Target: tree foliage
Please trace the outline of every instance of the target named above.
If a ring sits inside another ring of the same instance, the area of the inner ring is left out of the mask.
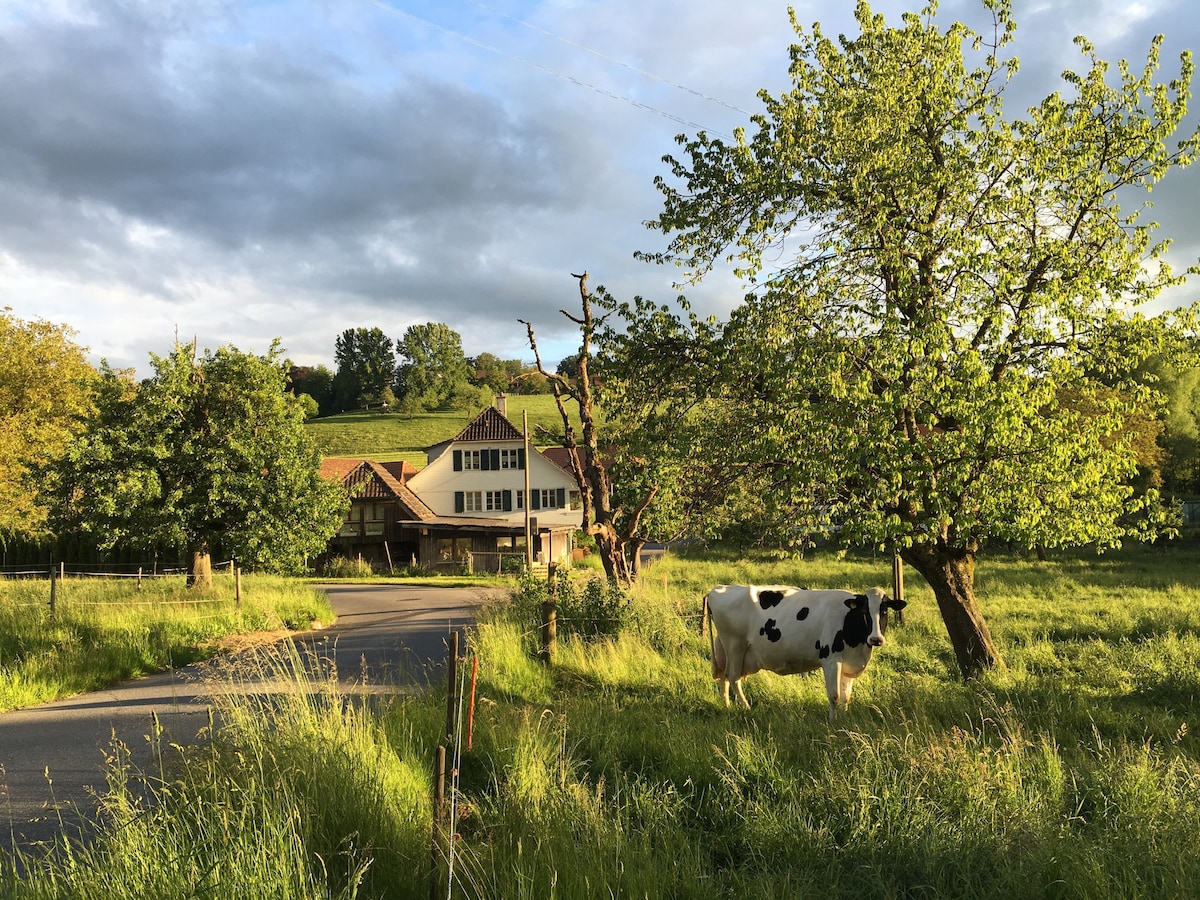
[[[334,403],[339,411],[375,407],[393,401],[392,386],[396,373],[396,352],[394,342],[378,327],[370,328],[360,327],[346,330],[335,340],[335,358],[337,369],[333,384]]]
[[[43,531],[46,513],[39,499],[35,467],[60,457],[75,437],[77,421],[89,408],[96,372],[87,360],[84,349],[73,342],[74,330],[41,320],[21,321],[7,308],[0,310],[0,542],[12,537],[35,537]]]
[[[482,404],[482,393],[470,384],[470,371],[462,347],[460,335],[446,324],[429,322],[424,324],[410,326],[398,343],[397,350],[401,360],[396,379],[397,393],[402,404],[409,409],[471,408]]]
[[[1083,72],[1064,72],[1064,86],[1017,119],[1001,108],[1005,85],[1017,73],[1017,60],[1002,56],[1015,28],[1008,0],[984,0],[994,17],[994,35],[982,36],[960,23],[939,27],[936,2],[891,28],[862,1],[855,10],[860,34],[833,40],[794,21],[790,92],[761,96],[766,110],[730,143],[705,135],[681,139],[682,159],[668,158],[673,178],[656,180],[666,202],[653,226],[670,237],[666,250],[644,258],[679,264],[693,282],[727,259],[754,288],[723,329],[728,367],[711,394],[737,410],[709,449],[719,459],[749,461],[777,533],[795,536],[836,525],[844,541],[894,547],[931,583],[963,673],[971,675],[1000,660],[973,594],[974,558],[988,538],[1033,545],[1114,544],[1143,526],[1156,498],[1128,486],[1137,464],[1129,424],[1154,398],[1132,375],[1163,325],[1131,317],[1129,310],[1182,280],[1165,264],[1143,196],[1171,170],[1193,161],[1198,136],[1170,144],[1185,114],[1193,61],[1184,53],[1178,78],[1158,82],[1160,39],[1153,42],[1140,72],[1120,61],[1115,71],[1080,37]]]
[[[297,395],[307,394],[317,405],[317,415],[329,415],[335,412],[334,403],[334,390],[335,374],[325,365],[303,366],[291,365],[289,369],[289,382],[293,393]]]
[[[202,574],[211,550],[238,557],[244,566],[286,573],[303,569],[306,560],[320,552],[339,526],[347,501],[342,487],[319,477],[320,458],[303,428],[303,413],[298,399],[287,391],[286,368],[276,344],[265,357],[224,346],[197,359],[193,348],[178,345],[167,357],[152,356],[155,374],[139,383],[104,366],[95,411],[85,419],[80,438],[47,474],[54,522],[60,532],[78,529],[94,535],[101,547],[182,548],[191,553]]]

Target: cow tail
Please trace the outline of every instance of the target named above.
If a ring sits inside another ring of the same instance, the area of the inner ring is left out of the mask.
[[[716,638],[707,593],[703,604],[703,617],[702,621],[707,622],[710,641],[710,652],[712,664],[712,678],[717,679],[724,678],[725,660],[723,645]]]

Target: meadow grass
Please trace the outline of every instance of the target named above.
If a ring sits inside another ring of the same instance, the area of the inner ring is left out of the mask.
[[[1009,557],[982,562],[980,598],[1007,665],[971,683],[961,681],[929,591],[910,573],[906,614],[857,685],[851,709],[830,725],[820,676],[757,675],[747,681],[752,710],[725,709],[717,700],[697,623],[701,597],[713,583],[747,581],[861,589],[890,580],[890,558],[817,554],[796,561],[714,553],[667,557],[648,571],[616,636],[564,632],[552,668],[537,662],[535,604],[522,597],[483,616],[468,645],[481,661],[473,750],[461,760],[453,898],[744,898],[867,897],[1177,898],[1195,897],[1200,871],[1194,831],[1200,816],[1200,748],[1196,734],[1200,615],[1193,600],[1200,577],[1200,553],[1136,551],[1109,557],[1066,556],[1043,563]],[[172,768],[153,814],[132,805],[88,856],[47,858],[23,876],[0,881],[12,896],[199,896],[222,874],[221,896],[279,896],[428,897],[430,756],[444,726],[444,696],[437,693],[351,704],[321,685],[300,684],[284,697],[230,699],[215,740]],[[162,872],[183,858],[193,880],[97,890],[103,872]],[[117,810],[128,790],[114,777]]]
[[[405,460],[420,468],[426,464],[426,448],[453,438],[475,417],[477,411],[448,410],[423,413],[350,412],[311,420],[304,426],[323,456],[367,457],[379,461]],[[557,439],[547,436],[562,434],[562,422],[551,395],[512,395],[507,398],[508,419],[521,429],[523,412],[528,412],[530,442],[536,446],[556,445]],[[573,418],[577,434],[579,427],[577,411]]]
[[[262,575],[243,575],[241,608],[236,607],[233,577],[217,574],[211,591],[188,590],[182,577],[144,579],[140,590],[130,578],[117,581],[68,577],[57,582],[54,614],[49,607],[49,581],[0,579],[0,711],[36,704],[111,685],[123,680],[194,662],[217,653],[224,637],[251,632],[306,629],[315,621],[328,624],[334,616],[325,595],[293,579]]]

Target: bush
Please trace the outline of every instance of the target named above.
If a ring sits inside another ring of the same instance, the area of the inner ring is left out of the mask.
[[[374,576],[375,572],[371,564],[360,557],[353,560],[338,556],[332,558],[324,563],[321,568],[321,577],[336,578],[368,578]]]

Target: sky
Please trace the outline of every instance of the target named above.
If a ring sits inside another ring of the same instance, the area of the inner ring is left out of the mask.
[[[443,321],[461,335],[465,353],[532,360],[521,319],[531,321],[549,367],[578,348],[578,331],[559,310],[578,312],[578,271],[622,299],[674,300],[677,270],[637,261],[634,251],[661,249],[663,237],[644,226],[662,210],[655,184],[679,133],[728,136],[761,108],[758,90],[786,91],[790,29],[786,2],[767,0],[0,0],[0,304],[18,317],[67,324],[94,361],[149,374],[149,353],[168,353],[176,340],[264,353],[277,337],[295,364],[334,366],[334,339],[347,328],[376,327],[398,339],[410,325]],[[1104,59],[1128,58],[1139,71],[1153,35],[1163,33],[1163,78],[1177,75],[1180,53],[1200,44],[1200,4],[1185,0],[1013,0],[1021,71],[1006,95],[1006,110],[1020,110],[1061,86],[1060,72],[1085,65],[1071,38],[1087,34]],[[1200,259],[1200,163],[1159,186],[1153,217],[1174,241],[1169,260],[1179,269]],[[792,0],[799,20],[833,34],[855,31],[852,0]],[[744,292],[732,275],[720,271],[686,294],[697,311],[722,315]],[[942,0],[939,20],[981,23],[979,0]],[[920,1],[879,0],[871,7],[895,22]],[[1168,296],[1169,304],[1200,298],[1194,284]]]

